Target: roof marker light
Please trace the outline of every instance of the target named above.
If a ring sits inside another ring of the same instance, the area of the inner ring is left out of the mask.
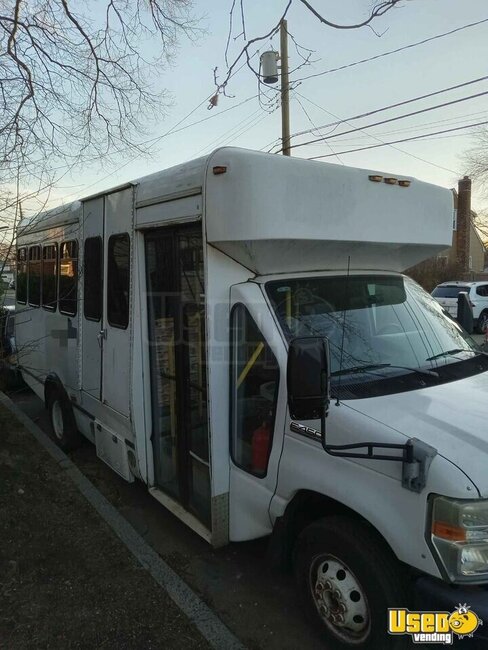
[[[409,187],[411,183],[411,181],[410,180],[402,179],[403,180],[399,180],[398,183],[401,187]]]
[[[381,182],[383,179],[384,178],[380,175],[369,175],[368,177],[370,181],[377,182]]]
[[[385,183],[391,185],[395,185],[398,183],[398,179],[391,177],[385,177],[384,180]]]
[[[214,166],[213,169],[213,173],[214,175],[218,175],[226,173],[227,169],[227,167],[225,166]]]

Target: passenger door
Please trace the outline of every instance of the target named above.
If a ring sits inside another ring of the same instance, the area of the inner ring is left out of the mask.
[[[133,187],[87,201],[83,204],[83,260],[82,267],[83,289],[82,358],[82,389],[84,393],[110,407],[125,417],[130,415],[131,281],[133,198]]]
[[[233,286],[231,290],[231,400],[230,439],[231,461],[230,486],[230,540],[252,539],[271,532],[272,527],[268,512],[270,502],[276,487],[279,460],[282,449],[286,407],[286,350],[264,298],[260,286],[253,282]]]
[[[102,332],[103,367],[102,391],[103,403],[128,418],[130,412],[131,312],[131,272],[133,205],[133,187],[128,188],[105,196],[104,286],[104,326]]]
[[[82,261],[80,272],[83,285],[82,304],[82,390],[90,396],[98,400],[102,398],[101,393],[102,351],[99,333],[103,326],[102,318],[103,314],[103,241],[104,219],[104,197],[99,197],[83,203],[83,232]]]
[[[203,247],[201,228],[199,224],[177,227],[165,227],[147,231],[145,236],[152,396],[152,441],[156,487],[177,501],[210,529],[210,472],[208,434]]]

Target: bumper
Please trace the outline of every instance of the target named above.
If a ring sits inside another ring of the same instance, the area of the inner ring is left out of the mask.
[[[456,585],[451,585],[436,579],[424,576],[418,579],[415,584],[416,606],[420,611],[453,611],[457,605],[466,603],[478,616],[485,623],[476,632],[471,642],[477,641],[476,646],[469,642],[469,647],[474,649],[475,647],[486,648],[488,639],[488,587]]]

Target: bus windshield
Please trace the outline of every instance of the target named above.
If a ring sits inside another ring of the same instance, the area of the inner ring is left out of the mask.
[[[304,336],[324,336],[329,340],[332,383],[339,381],[370,382],[413,373],[422,378],[421,369],[430,371],[431,376],[437,375],[440,368],[466,360],[472,360],[479,352],[478,346],[435,300],[416,283],[407,277],[398,275],[352,275],[348,276],[332,276],[297,278],[267,282],[266,290],[287,339]],[[466,375],[472,371],[466,366]]]

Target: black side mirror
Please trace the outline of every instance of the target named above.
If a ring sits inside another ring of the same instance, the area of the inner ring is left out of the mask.
[[[457,302],[457,320],[464,329],[468,334],[472,334],[474,325],[473,320],[473,312],[469,298],[467,292],[459,292]]]
[[[308,420],[322,418],[327,413],[330,401],[330,362],[329,345],[327,339],[319,337],[294,338],[290,343],[288,355],[287,374],[288,402],[291,418],[299,420]]]

